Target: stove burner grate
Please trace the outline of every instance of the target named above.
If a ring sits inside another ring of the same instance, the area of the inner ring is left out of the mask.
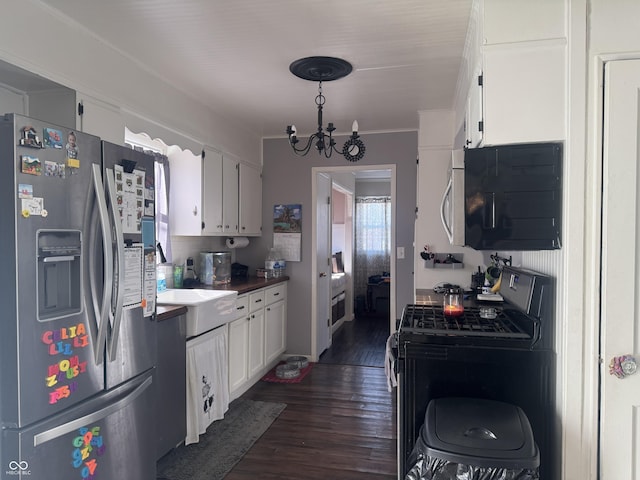
[[[518,339],[531,339],[531,335],[524,331],[518,324],[517,319],[518,311],[506,311],[499,309],[498,314],[495,319],[481,318],[478,307],[466,307],[462,315],[455,317],[445,316],[441,306],[407,305],[403,313],[400,330],[407,332],[428,335],[483,337]]]

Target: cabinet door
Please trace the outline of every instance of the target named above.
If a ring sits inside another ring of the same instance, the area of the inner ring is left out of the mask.
[[[181,150],[180,148],[171,146],[168,150],[168,156],[171,172],[170,201],[171,235],[198,236],[202,234],[202,157],[194,154],[187,150]]]
[[[248,360],[249,348],[248,344],[249,338],[249,319],[245,316],[234,321],[229,324],[229,390],[231,393],[242,386],[248,380]]]
[[[475,148],[481,145],[483,138],[484,123],[483,118],[483,93],[482,89],[483,79],[481,67],[477,67],[474,73],[468,96],[467,103],[465,127],[466,139],[466,144],[468,148]]]
[[[262,232],[262,183],[261,172],[256,168],[244,164],[240,164],[239,169],[239,207],[240,235],[259,236]]]
[[[537,47],[515,46],[485,49],[483,57],[484,126],[483,141],[484,145],[495,145],[532,142],[559,141],[565,139],[565,45],[546,45]]]
[[[222,201],[223,209],[223,231],[225,235],[238,234],[238,162],[226,156],[223,159],[222,173],[223,183],[222,187],[223,197]]]
[[[264,357],[264,334],[265,330],[264,315],[264,309],[260,309],[250,314],[249,323],[249,329],[248,336],[249,340],[248,344],[249,348],[248,355],[248,376],[250,378],[259,373],[265,364]]]
[[[265,308],[265,349],[266,365],[275,360],[285,349],[285,323],[286,307],[284,299],[270,305]]]
[[[223,180],[222,176],[223,166],[223,157],[221,153],[214,150],[205,149],[203,161],[203,188],[202,192],[203,198],[202,233],[205,235],[213,235],[223,233]]]

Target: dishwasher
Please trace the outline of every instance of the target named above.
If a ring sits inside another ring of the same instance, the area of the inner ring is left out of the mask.
[[[157,396],[161,401],[156,402],[156,459],[160,458],[184,441],[186,433],[186,416],[175,413],[186,411],[185,381],[186,359],[186,318],[184,314],[166,320],[158,321],[157,335],[158,353],[155,379]]]

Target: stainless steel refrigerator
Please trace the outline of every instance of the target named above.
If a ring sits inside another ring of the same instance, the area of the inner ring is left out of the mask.
[[[153,382],[156,354],[154,200],[154,164],[151,156],[102,141],[97,137],[19,115],[9,114],[0,117],[0,237],[2,270],[0,276],[0,479],[155,479],[155,448],[153,418],[154,393]]]

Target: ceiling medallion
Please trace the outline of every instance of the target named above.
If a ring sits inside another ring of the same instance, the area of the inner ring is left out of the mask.
[[[355,120],[352,125],[352,134],[344,145],[341,151],[335,148],[335,140],[331,137],[335,129],[333,123],[328,123],[325,131],[322,126],[323,107],[326,99],[322,93],[322,82],[335,80],[348,76],[352,71],[352,64],[342,59],[331,57],[315,56],[300,59],[291,63],[289,68],[291,73],[304,80],[315,81],[319,82],[318,94],[315,99],[318,112],[318,130],[310,136],[304,148],[296,145],[301,141],[297,138],[295,125],[288,125],[286,131],[291,146],[296,155],[303,156],[308,154],[312,146],[316,148],[319,154],[324,154],[325,158],[330,158],[334,152],[343,155],[348,161],[355,162],[364,157],[365,147],[358,134],[358,124]]]

